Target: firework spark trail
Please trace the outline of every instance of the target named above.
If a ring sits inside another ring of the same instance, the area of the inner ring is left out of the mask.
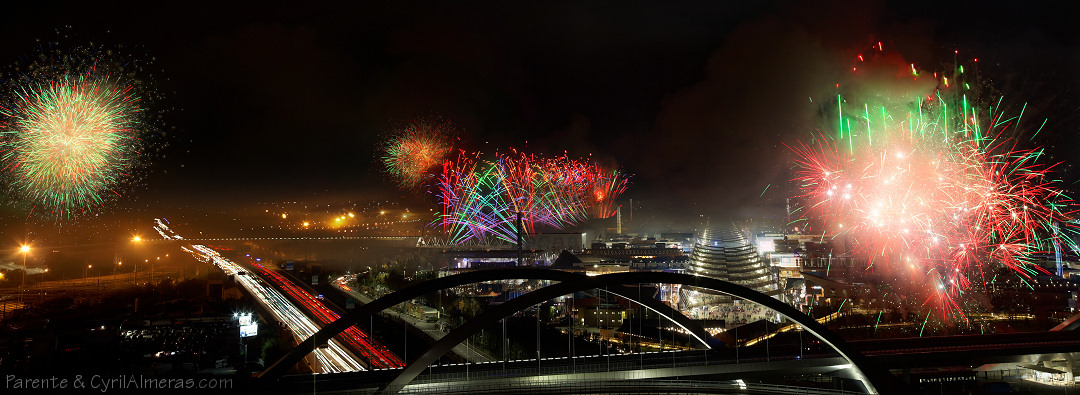
[[[502,188],[505,192],[511,209],[514,213],[520,212],[523,216],[522,220],[525,232],[534,234],[536,230],[536,222],[547,222],[545,218],[539,218],[539,209],[545,202],[534,199],[538,188],[543,188],[543,183],[537,180],[537,169],[532,165],[535,158],[521,154],[517,157],[500,156],[497,167]]]
[[[11,103],[0,107],[0,114],[5,118],[0,135],[0,160],[3,164],[2,170],[13,188],[26,200],[50,213],[55,218],[66,218],[103,205],[107,198],[104,194],[115,193],[119,184],[131,171],[132,164],[142,145],[138,134],[141,109],[131,87],[109,76],[86,73],[66,73],[52,80],[27,85],[15,92]]]
[[[615,215],[614,202],[614,198],[622,194],[627,189],[627,180],[623,179],[617,171],[606,173],[602,172],[598,167],[594,167],[593,187],[592,195],[593,199],[593,216],[600,218],[608,218]]]
[[[441,228],[453,245],[469,242],[485,243],[495,241],[515,243],[517,230],[516,217],[520,212],[525,234],[533,234],[544,228],[561,229],[592,218],[609,218],[616,212],[615,202],[628,186],[627,177],[618,171],[605,169],[592,161],[570,159],[566,156],[547,158],[511,149],[507,154],[496,152],[492,158],[483,159],[481,153],[454,148],[452,142],[455,131],[451,122],[438,118],[422,118],[394,131],[391,137],[380,146],[381,159],[386,171],[402,189],[429,189],[443,209],[431,225]]]
[[[1020,149],[1017,140],[1020,116],[1008,117],[998,100],[995,106],[982,101],[963,77],[961,66],[953,77],[933,74],[940,81],[932,92],[911,99],[905,109],[893,105],[864,103],[855,111],[842,108],[845,98],[838,96],[839,133],[822,133],[811,142],[791,146],[797,166],[796,177],[809,204],[808,215],[822,219],[833,232],[851,234],[857,242],[856,252],[865,255],[871,267],[881,266],[916,295],[942,312],[943,317],[964,318],[965,294],[987,288],[986,272],[1002,266],[1027,279],[1045,270],[1031,262],[1031,255],[1049,251],[1056,240],[1055,224],[1066,224],[1065,232],[1077,232],[1067,218],[1074,213],[1074,205],[1050,176],[1055,166],[1039,163],[1042,149]],[[920,76],[912,64],[913,79]]]
[[[588,219],[588,202],[580,197],[586,195],[589,183],[587,174],[582,171],[586,166],[582,163],[571,160],[565,156],[552,159],[546,159],[537,164],[541,167],[539,183],[548,186],[543,191],[542,195],[535,198],[544,202],[545,206],[549,208],[548,213],[553,226],[577,223]]]
[[[535,233],[539,227],[558,229],[581,222],[593,215],[613,213],[611,206],[616,198],[626,189],[627,181],[618,171],[605,172],[597,165],[565,158],[547,159],[525,154],[510,155],[498,155],[494,161],[476,161],[463,154],[456,159],[444,161],[438,180],[436,194],[444,211],[435,222],[445,230],[453,244],[473,240],[479,242],[497,240],[516,242],[516,214],[521,212],[525,233]],[[604,194],[599,199],[595,194]]]

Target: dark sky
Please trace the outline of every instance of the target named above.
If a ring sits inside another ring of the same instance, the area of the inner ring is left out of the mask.
[[[1075,161],[1080,104],[1080,36],[1075,25],[1076,10],[1027,2],[805,2],[773,1],[597,2],[345,2],[341,4],[295,3],[289,7],[260,3],[177,2],[169,5],[141,1],[105,4],[91,2],[27,4],[6,7],[0,25],[0,66],[32,53],[37,40],[55,40],[55,29],[65,29],[78,39],[131,48],[154,58],[154,79],[168,107],[167,125],[177,128],[144,183],[132,192],[141,201],[228,202],[230,197],[269,200],[313,195],[355,198],[367,193],[397,194],[379,174],[373,158],[375,146],[392,126],[422,114],[439,114],[454,121],[479,150],[513,147],[547,155],[567,151],[571,157],[590,155],[634,175],[627,195],[661,211],[736,215],[760,213],[762,207],[774,206],[790,193],[788,151],[783,145],[811,133],[818,108],[809,99],[828,97],[853,57],[879,40],[908,60],[933,69],[955,50],[987,60],[983,71],[996,77],[1011,100],[1030,101],[1037,116],[1050,118],[1045,142],[1057,160]]]

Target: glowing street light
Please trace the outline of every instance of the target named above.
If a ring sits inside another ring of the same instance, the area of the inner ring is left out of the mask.
[[[134,262],[133,267],[133,281],[136,286],[138,285],[137,278],[138,278],[137,271],[137,258]],[[140,236],[139,235],[135,235],[131,240],[135,245],[136,243],[136,249],[138,246],[138,244],[140,244],[142,240]],[[152,271],[151,274],[152,276]]]
[[[27,255],[30,250],[30,245],[23,245],[19,248],[23,255],[23,270],[19,293],[19,302],[21,306],[22,300],[22,296],[25,290],[25,283],[26,273],[27,269],[26,264]]]

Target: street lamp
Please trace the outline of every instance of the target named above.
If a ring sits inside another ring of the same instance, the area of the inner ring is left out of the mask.
[[[138,286],[137,275],[137,257],[133,264],[133,281],[135,286]],[[135,244],[136,251],[138,256],[138,245],[142,240],[140,236],[136,235],[130,240]]]
[[[308,248],[309,248],[307,239],[309,236],[307,229],[309,228],[310,224],[307,220],[302,223],[302,240],[303,238],[302,244],[304,248],[305,255],[304,259],[306,263],[308,260]]]
[[[26,266],[26,261],[27,255],[30,250],[30,245],[23,245],[19,248],[23,255],[23,271],[22,276],[19,293],[19,302],[21,306],[24,290],[25,292],[25,283],[27,267]]]

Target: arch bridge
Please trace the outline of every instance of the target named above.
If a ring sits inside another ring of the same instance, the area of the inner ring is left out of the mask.
[[[711,290],[754,302],[774,311],[797,324],[834,350],[849,367],[854,378],[860,382],[867,393],[878,393],[878,385],[895,383],[891,375],[868,364],[865,357],[821,324],[791,306],[771,297],[743,286],[712,278],[678,273],[656,272],[627,272],[593,276],[547,269],[529,268],[509,268],[473,271],[430,280],[398,290],[355,309],[326,326],[301,343],[259,375],[260,379],[272,382],[281,378],[284,373],[312,351],[349,327],[367,321],[369,317],[395,305],[423,295],[463,285],[489,281],[521,279],[558,281],[558,283],[535,290],[488,309],[440,339],[402,369],[396,370],[380,389],[384,393],[397,393],[426,369],[455,346],[482,329],[542,302],[575,292],[593,289],[603,289],[636,302],[670,320],[690,334],[692,338],[710,348],[721,345],[692,320],[665,304],[650,298],[640,298],[624,285],[649,283],[678,284]]]

